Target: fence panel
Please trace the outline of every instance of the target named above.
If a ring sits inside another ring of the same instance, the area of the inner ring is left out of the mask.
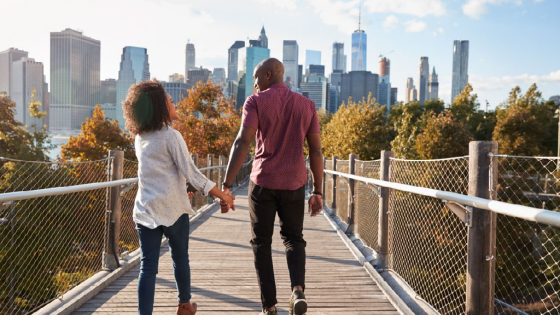
[[[495,302],[497,314],[560,314],[560,229],[542,224],[535,223],[498,214],[496,249],[497,247]],[[498,159],[498,183],[497,192],[498,200],[502,201],[555,211],[559,211],[560,201],[560,179],[559,158],[553,158],[502,156],[498,155],[492,158]]]
[[[106,189],[100,189],[85,192],[15,201],[8,205],[0,202],[0,314],[24,314],[32,312],[80,283],[100,270],[104,241],[106,198]],[[49,163],[12,160],[2,158],[0,162],[0,193],[60,187],[107,181],[107,159],[98,161],[78,163]]]
[[[132,217],[133,213],[134,203],[138,189],[138,185],[132,185],[130,189],[121,196],[121,211],[122,215],[121,220],[121,229],[119,239],[119,254],[123,254],[126,252],[131,252],[139,248],[139,242],[135,224]],[[123,179],[138,177],[138,162],[125,159],[123,165]]]
[[[356,218],[355,222],[356,226],[355,232],[365,244],[377,251],[378,251],[379,204],[379,198],[377,194],[363,182],[355,181],[355,206]],[[379,179],[380,169],[380,161],[364,161],[356,160],[355,171],[356,175],[369,178]]]
[[[349,187],[347,181],[343,178],[339,176],[336,181],[336,212],[339,217],[343,222],[348,223],[348,197]],[[349,173],[349,160],[337,160],[336,171],[344,173]]]
[[[331,174],[325,174],[325,190],[323,193],[324,204],[327,208],[332,209],[332,199],[333,177]],[[329,170],[333,170],[333,164],[332,160],[327,160],[326,162],[325,169]]]
[[[445,206],[441,200],[399,191],[391,190],[389,205],[390,212],[389,217],[390,232],[389,243],[390,252],[389,267],[407,282],[421,298],[425,300],[442,314],[464,314],[466,297],[467,237],[468,233],[467,226]],[[390,180],[394,182],[466,194],[468,189],[468,156],[450,159],[422,161],[390,159]]]

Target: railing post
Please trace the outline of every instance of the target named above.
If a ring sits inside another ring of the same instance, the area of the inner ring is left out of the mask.
[[[221,190],[221,186],[224,181],[225,172],[224,168],[220,167],[219,170],[219,180],[217,184],[217,185]],[[225,164],[225,157],[221,155],[219,157],[219,166],[224,166]]]
[[[353,234],[355,227],[355,184],[353,179],[348,179],[348,216],[347,220],[348,224],[348,227],[346,231],[347,234]],[[349,154],[349,169],[348,173],[354,175],[355,173],[355,162],[358,157],[356,154]]]
[[[337,186],[336,184],[337,180],[337,176],[333,174],[332,178],[333,182],[332,180],[331,200],[331,210],[333,210],[333,212],[336,208],[336,190]],[[339,157],[337,156],[333,156],[332,159],[332,163],[333,171],[336,171],[336,167],[337,161]],[[335,214],[336,212],[332,213]]]
[[[322,186],[322,191],[321,191],[325,196],[326,180],[326,173],[323,173]],[[326,164],[327,158],[323,156],[323,168],[325,171],[326,167]],[[325,199],[323,195],[323,203]]]
[[[119,256],[119,241],[121,226],[121,199],[120,194],[121,190],[120,186],[107,188],[105,227],[105,237],[102,268],[106,270],[113,270],[119,267],[118,254]],[[108,181],[119,180],[123,178],[123,173],[124,151],[116,150],[109,150],[108,169]]]
[[[494,313],[494,292],[496,249],[496,225],[497,215],[493,212],[477,208],[472,208],[472,225],[468,231],[467,270],[466,314],[473,315],[485,315]],[[497,160],[489,157],[489,153],[498,154],[498,142],[488,141],[472,141],[469,145],[469,182],[468,195],[489,199],[495,199],[497,176]]]
[[[208,154],[207,159],[207,167],[211,167],[214,166],[214,155],[212,154]],[[211,169],[209,169],[207,178],[211,181],[213,181],[214,180],[213,175],[213,170]],[[207,204],[209,204],[213,202],[213,198],[212,195],[208,194],[207,199]]]
[[[390,189],[385,187],[379,187],[379,205],[378,240],[379,251],[378,253],[377,268],[381,270],[387,269],[390,252],[389,251],[389,203]],[[380,175],[380,180],[389,181],[390,165],[390,158],[395,157],[395,152],[382,150],[381,152]]]

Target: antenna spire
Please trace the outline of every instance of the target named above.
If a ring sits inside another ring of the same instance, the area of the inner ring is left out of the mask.
[[[361,31],[361,15],[362,1],[360,1],[359,8],[359,24],[358,31]]]

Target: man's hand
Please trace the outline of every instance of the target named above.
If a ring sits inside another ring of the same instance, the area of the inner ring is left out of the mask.
[[[318,216],[316,215],[320,214],[323,209],[323,205],[322,196],[318,195],[312,195],[309,200],[309,207],[308,212],[311,212],[311,217]]]
[[[230,208],[234,211],[235,211],[235,206],[233,202],[234,199],[235,201],[235,198],[231,193],[229,188],[225,187],[224,187],[223,191],[231,200],[232,201],[220,199],[220,203],[221,213],[228,213]]]

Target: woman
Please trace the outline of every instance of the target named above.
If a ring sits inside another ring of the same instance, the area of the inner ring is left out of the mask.
[[[154,301],[156,277],[162,236],[166,236],[170,249],[176,283],[178,290],[178,315],[195,315],[197,308],[197,303],[191,303],[190,271],[188,253],[189,225],[189,214],[194,214],[190,204],[186,185],[187,181],[204,195],[208,193],[233,206],[233,197],[222,192],[198,170],[190,155],[185,142],[180,133],[171,127],[171,121],[178,119],[175,105],[161,84],[155,80],[134,84],[130,89],[123,106],[126,128],[135,138],[135,151],[139,162],[138,167],[139,187],[134,206],[133,217],[139,237],[141,252],[141,263],[138,286],[139,315],[152,314]]]

